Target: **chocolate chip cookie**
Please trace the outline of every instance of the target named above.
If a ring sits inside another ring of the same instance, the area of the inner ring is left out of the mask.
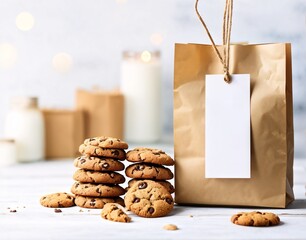
[[[126,175],[127,176],[131,178],[144,179],[164,180],[168,180],[173,178],[173,173],[167,168],[160,165],[157,165],[145,163],[137,163],[131,165],[127,167],[125,171]]]
[[[106,203],[117,203],[123,206],[124,206],[124,201],[122,198],[118,197],[113,198],[97,197],[89,197],[81,196],[77,195],[75,198],[75,204],[80,207],[87,208],[102,209]]]
[[[131,218],[125,213],[120,205],[113,203],[106,203],[101,213],[101,217],[108,220],[118,222],[122,222],[126,223],[131,222]]]
[[[140,147],[132,150],[128,151],[126,155],[126,159],[131,162],[138,162],[151,163],[161,165],[167,165],[169,166],[174,165],[174,160],[168,155],[163,151],[161,150],[150,148],[144,148]]]
[[[252,212],[243,212],[236,214],[231,217],[231,220],[234,224],[246,226],[272,226],[277,225],[281,222],[279,218],[276,214],[267,212],[262,212],[254,211]]]
[[[77,195],[93,197],[117,197],[124,194],[126,192],[125,191],[121,186],[117,185],[96,184],[88,183],[83,183],[75,182],[71,188],[71,192]]]
[[[73,178],[75,180],[84,183],[96,183],[113,184],[117,184],[124,183],[125,181],[125,177],[122,175],[118,173],[114,172],[100,172],[88,170],[80,169],[79,169],[74,173]]]
[[[55,208],[59,208],[70,207],[75,205],[74,201],[75,199],[73,195],[63,192],[59,192],[61,193],[55,193],[42,196],[40,200],[40,204],[45,207]]]
[[[84,144],[87,145],[96,146],[104,148],[109,148],[122,149],[126,149],[128,148],[128,144],[125,142],[117,138],[100,136],[100,137],[89,138],[84,141]]]
[[[124,160],[126,156],[126,154],[124,150],[120,149],[106,148],[101,148],[103,147],[89,145],[81,144],[79,148],[79,152],[84,155],[91,156],[106,157],[118,159],[120,160]]]
[[[175,188],[174,187],[170,182],[161,180],[159,181],[155,181],[157,182],[163,186],[167,189],[169,193],[173,193],[175,192]],[[131,179],[128,183],[128,189],[134,184],[142,180],[140,179]]]
[[[172,197],[170,193],[160,184],[154,181],[148,180],[142,180],[132,186],[128,191],[125,196],[125,204],[128,210],[130,210],[139,216],[151,218],[152,217],[161,217],[166,215],[170,213],[174,206],[174,202]]]
[[[83,156],[76,158],[74,161],[74,166],[80,168],[89,170],[100,171],[121,171],[124,169],[124,165],[123,163],[113,159],[109,158],[102,158],[90,156]]]

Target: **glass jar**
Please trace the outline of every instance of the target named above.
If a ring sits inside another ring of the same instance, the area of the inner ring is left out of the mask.
[[[123,53],[123,58],[121,66],[121,90],[124,95],[125,109],[124,108],[125,115],[124,138],[128,141],[136,143],[146,143],[155,142],[159,140],[161,136],[161,71],[160,52],[151,52],[147,51],[139,52],[134,52],[128,51]]]
[[[44,158],[45,146],[44,120],[42,113],[38,108],[38,99],[35,97],[20,97],[12,99],[11,109],[7,115],[5,125],[5,133],[6,137],[14,139],[16,141],[17,155],[17,160],[20,162],[29,162],[36,161],[40,160]]]
[[[15,140],[11,139],[0,139],[0,157],[1,155],[0,162],[0,168],[6,166],[16,163],[16,147]]]

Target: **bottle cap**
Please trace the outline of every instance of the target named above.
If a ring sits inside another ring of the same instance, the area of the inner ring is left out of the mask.
[[[10,143],[14,144],[15,143],[15,139],[5,138],[7,139],[3,138],[5,139],[0,139],[0,143]]]
[[[17,97],[13,97],[11,101],[12,107],[21,108],[37,108],[38,106],[38,98],[36,97],[24,97],[21,96]]]

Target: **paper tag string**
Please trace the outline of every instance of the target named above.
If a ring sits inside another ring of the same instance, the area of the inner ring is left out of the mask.
[[[231,81],[231,77],[229,73],[229,69],[230,49],[230,40],[232,23],[233,1],[234,0],[226,0],[223,19],[223,57],[222,57],[220,52],[217,48],[215,43],[205,23],[198,10],[198,4],[199,0],[196,0],[195,6],[195,10],[199,19],[203,26],[212,44],[212,46],[215,52],[223,65],[224,77],[225,82],[230,83]]]

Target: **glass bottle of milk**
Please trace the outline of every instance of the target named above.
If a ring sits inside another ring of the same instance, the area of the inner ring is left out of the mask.
[[[44,121],[42,113],[38,108],[38,99],[35,97],[18,97],[12,99],[11,109],[7,115],[5,125],[5,133],[6,137],[14,139],[16,141],[17,153],[17,160],[20,162],[31,162],[40,160],[44,158],[45,144]]]
[[[11,139],[0,139],[0,157],[1,155],[0,162],[0,170],[1,168],[2,167],[8,166],[15,163],[16,163],[16,147],[15,140]]]
[[[141,52],[130,52],[128,51],[123,53],[123,60],[121,66],[121,90],[124,94],[125,108],[124,110],[125,114],[125,124],[124,128],[125,134],[125,139],[130,142],[145,143],[155,142],[160,140],[161,134],[161,73],[160,52],[154,52],[145,51]]]

